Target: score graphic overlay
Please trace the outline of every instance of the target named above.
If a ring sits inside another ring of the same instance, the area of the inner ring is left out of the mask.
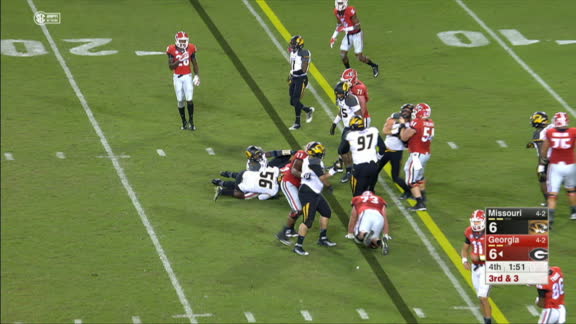
[[[509,208],[491,207],[485,209],[486,217],[486,270],[485,283],[492,285],[538,284],[548,284],[548,257],[549,239],[548,208],[543,207],[535,208]]]

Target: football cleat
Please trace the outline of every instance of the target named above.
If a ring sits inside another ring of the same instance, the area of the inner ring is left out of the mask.
[[[288,129],[291,130],[297,130],[301,128],[301,125],[299,124],[294,124]]]
[[[381,241],[382,249],[382,254],[384,255],[388,255],[389,253],[389,240],[391,240],[391,238],[388,234],[384,235]]]
[[[373,67],[372,65],[373,75],[373,77],[376,77],[374,78],[378,77],[379,73],[379,67],[376,63]]]
[[[223,187],[219,186],[215,188],[215,190],[214,201],[215,201],[222,195]]]
[[[176,33],[175,38],[175,45],[180,49],[186,49],[188,46],[189,39],[188,34],[182,31],[180,31]]]
[[[194,124],[190,124],[189,122],[189,128],[191,131],[195,131],[196,129],[195,125]]]
[[[306,112],[307,117],[306,119],[306,123],[308,123],[312,122],[313,118],[313,115],[315,111],[315,108],[314,107],[310,107],[308,112]]]
[[[281,231],[276,234],[276,238],[283,244],[289,246],[292,244],[292,243],[286,235],[287,234],[283,231]]]
[[[300,255],[305,256],[309,255],[309,253],[303,249],[304,248],[300,245],[296,245],[292,251]]]
[[[288,229],[285,231],[285,235],[288,237],[296,237],[298,236],[298,232],[295,229],[291,228],[292,229]]]
[[[400,200],[413,199],[414,199],[414,198],[411,193],[410,191],[405,191],[404,194],[402,194],[399,198]]]
[[[570,219],[572,220],[576,220],[576,213],[572,213],[574,214],[571,214]]]
[[[342,178],[341,178],[340,182],[342,183],[346,183],[350,181],[352,174],[351,176],[351,172],[346,172]]]
[[[220,175],[227,178],[232,178],[232,172],[228,171],[223,171],[219,173],[221,174]]]
[[[371,244],[371,240],[374,233],[372,230],[370,232],[366,233],[364,237],[362,242],[364,246],[369,247]]]
[[[410,211],[426,211],[427,209],[424,203],[418,203],[414,206],[409,208]]]
[[[222,180],[218,178],[214,179],[212,179],[212,184],[216,185],[217,186],[223,186],[223,180]]]
[[[332,247],[337,245],[336,243],[331,241],[326,237],[318,240],[317,244],[323,246]]]
[[[188,128],[188,123],[184,123],[180,128],[182,130],[187,130]]]

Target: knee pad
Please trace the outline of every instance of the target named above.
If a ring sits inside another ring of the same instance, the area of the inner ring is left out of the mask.
[[[178,104],[178,108],[181,109],[185,107],[185,103],[187,102],[183,101],[179,101]]]

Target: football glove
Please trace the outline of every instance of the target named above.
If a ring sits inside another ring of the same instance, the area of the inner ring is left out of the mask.
[[[389,236],[389,234],[384,234],[383,237],[384,238],[387,240],[392,240],[392,238],[393,237]]]
[[[538,174],[538,178],[540,182],[544,182],[546,181],[546,177],[547,175],[545,169],[545,165],[539,164],[537,170]]]
[[[535,147],[535,146],[533,142],[532,141],[526,144],[526,148],[530,148],[528,149],[533,148]]]
[[[333,48],[336,41],[336,40],[335,38],[331,38],[330,41],[330,47]]]
[[[335,134],[335,130],[337,126],[337,124],[333,123],[330,129],[330,135],[334,135]]]
[[[346,239],[354,239],[354,237],[355,237],[353,233],[347,233],[345,236]]]
[[[333,163],[332,169],[333,168],[337,173],[343,172],[343,162],[340,158]]]
[[[195,75],[193,78],[193,82],[194,86],[199,86],[200,84],[200,80],[198,75]]]

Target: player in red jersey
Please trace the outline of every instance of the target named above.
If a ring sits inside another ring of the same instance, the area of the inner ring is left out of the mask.
[[[461,252],[462,261],[463,265],[466,270],[472,270],[472,278],[473,284],[480,302],[480,309],[483,315],[485,324],[491,324],[491,307],[488,300],[489,291],[491,286],[485,283],[485,276],[486,244],[484,231],[486,222],[485,212],[482,210],[475,210],[470,217],[470,222],[471,226],[467,227],[465,231],[465,241],[462,247]]]
[[[559,112],[555,114],[553,119],[554,127],[547,130],[544,135],[544,142],[541,147],[540,156],[542,165],[548,165],[547,182],[549,217],[550,224],[553,223],[557,198],[560,188],[560,186],[563,182],[567,191],[571,206],[571,219],[576,221],[576,165],[575,152],[576,128],[568,126],[569,121],[567,113],[563,112]],[[547,156],[548,149],[551,149],[550,157]]]
[[[370,191],[365,191],[361,195],[353,197],[351,203],[353,207],[351,213],[348,226],[348,233],[345,238],[354,239],[358,243],[362,243],[367,247],[375,248],[382,247],[382,253],[386,256],[389,252],[389,241],[391,238],[389,235],[389,226],[386,208],[386,201],[381,197],[376,195]]]
[[[536,304],[543,309],[538,322],[540,324],[561,323],[565,323],[566,319],[566,312],[564,300],[565,296],[564,289],[564,277],[561,268],[556,266],[551,266],[549,269],[548,283],[544,285],[537,285],[538,297],[536,301]]]
[[[299,150],[293,155],[292,155],[290,163],[281,169],[282,174],[281,189],[289,204],[291,209],[286,224],[276,236],[280,242],[286,245],[292,245],[288,238],[298,236],[298,234],[294,227],[296,221],[302,212],[302,206],[298,194],[298,192],[301,182],[302,161],[307,157],[307,153],[303,150]]]
[[[197,50],[195,45],[190,43],[187,33],[181,31],[176,33],[175,38],[175,44],[169,45],[166,50],[168,57],[168,64],[170,69],[173,70],[173,82],[178,103],[178,108],[182,123],[181,130],[196,130],[193,117],[194,112],[193,93],[194,86],[200,86],[199,69],[196,58],[196,54]],[[185,111],[185,101],[188,107],[189,121],[186,120]],[[193,79],[191,73],[190,62],[192,63],[194,74]]]
[[[367,108],[367,103],[369,99],[367,86],[363,82],[358,79],[358,72],[354,69],[348,68],[342,73],[341,77],[341,81],[349,82],[351,86],[349,91],[353,94],[357,96],[361,109],[361,113],[365,121],[366,128],[370,127],[371,118]]]
[[[342,61],[346,68],[350,68],[349,60],[347,54],[351,46],[354,47],[354,51],[357,58],[362,62],[371,66],[373,71],[373,76],[377,77],[379,73],[378,65],[371,61],[368,57],[363,54],[363,33],[361,29],[360,22],[356,10],[353,6],[348,6],[348,0],[335,0],[335,7],[334,12],[337,22],[336,28],[330,40],[330,46],[333,47],[339,32],[346,32],[340,47],[340,53]]]
[[[431,114],[431,108],[428,104],[420,103],[414,107],[412,114],[412,119],[409,124],[405,124],[400,133],[400,139],[405,142],[408,142],[408,148],[410,152],[410,156],[406,162],[404,168],[406,175],[406,184],[410,186],[412,195],[417,202],[415,206],[411,207],[410,210],[426,210],[426,197],[424,175],[425,168],[431,156],[431,141],[433,140],[435,127],[433,120],[430,118]]]

